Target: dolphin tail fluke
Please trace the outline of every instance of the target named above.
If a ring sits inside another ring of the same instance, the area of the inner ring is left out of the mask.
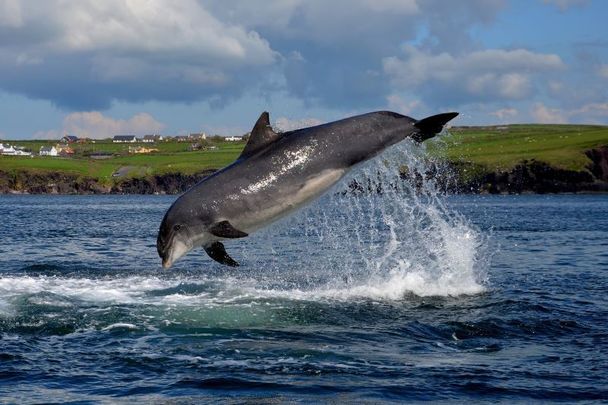
[[[220,242],[215,242],[211,244],[204,246],[204,249],[209,256],[210,257],[217,262],[221,264],[227,265],[233,267],[238,267],[240,264],[230,257],[226,251],[224,245]]]
[[[411,137],[418,142],[422,142],[427,139],[431,138],[442,131],[445,124],[457,116],[459,114],[456,112],[448,112],[424,118],[415,122],[414,126],[418,128],[419,132]]]

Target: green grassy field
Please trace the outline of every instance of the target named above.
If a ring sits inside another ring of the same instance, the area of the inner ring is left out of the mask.
[[[480,166],[489,170],[507,170],[525,160],[535,160],[545,162],[554,167],[578,171],[584,170],[590,161],[584,152],[592,148],[608,144],[608,126],[574,125],[537,125],[518,125],[487,127],[462,127],[452,128],[449,134],[430,142],[428,151],[437,156],[442,156],[453,162],[469,163]]]
[[[427,142],[430,155],[458,163],[474,166],[483,171],[507,170],[525,160],[535,160],[545,162],[555,167],[579,171],[585,170],[590,161],[585,154],[586,150],[603,145],[608,145],[608,127],[585,125],[512,125],[508,126],[468,127],[451,128],[450,133]],[[98,179],[104,182],[112,182],[112,175],[121,169],[123,177],[152,175],[177,172],[189,174],[223,167],[235,160],[244,146],[244,142],[213,141],[208,144],[216,146],[215,150],[188,151],[189,143],[161,142],[150,144],[116,144],[109,141],[96,141],[95,143],[73,144],[76,153],[72,158],[49,157],[22,157],[0,156],[0,170],[5,171],[65,172]],[[14,145],[23,146],[37,152],[42,145],[54,145],[56,141],[33,141],[8,141]],[[128,154],[128,146],[141,146],[160,149],[158,152],[147,154]],[[94,152],[105,152],[114,154],[110,159],[96,160],[86,156]]]
[[[112,178],[112,174],[124,167],[128,169],[127,176],[136,176],[160,174],[176,172],[190,174],[210,169],[222,168],[237,158],[244,146],[245,142],[218,142],[213,144],[218,149],[197,151],[187,151],[189,143],[167,142],[162,142],[155,144],[114,144],[110,142],[97,142],[93,144],[77,144],[71,145],[76,152],[73,157],[23,156],[0,156],[0,170],[7,171],[27,170],[39,173],[48,172],[62,172],[80,175],[108,181]],[[57,142],[33,141],[12,141],[8,143],[25,147],[37,152],[42,145],[53,145]],[[147,154],[128,154],[128,146],[140,146],[159,149],[159,151]],[[104,152],[114,154],[110,159],[93,159],[85,155],[93,152]]]

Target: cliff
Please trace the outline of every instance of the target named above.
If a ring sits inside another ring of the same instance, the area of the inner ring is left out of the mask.
[[[555,168],[543,162],[534,160],[524,161],[507,171],[483,172],[467,181],[459,182],[458,191],[467,192],[502,194],[536,193],[540,194],[551,193],[608,192],[608,146],[588,150],[586,154],[590,160],[586,170],[578,171]]]
[[[444,163],[441,169],[433,165],[427,173],[407,172],[401,174],[404,180],[420,184],[423,176],[436,178],[441,188],[450,193],[488,193],[492,194],[608,192],[608,145],[586,151],[590,162],[585,170],[577,171],[552,167],[546,163],[534,160],[526,160],[506,171],[490,171],[485,168],[453,163]],[[178,173],[116,179],[107,184],[97,179],[63,172],[34,172],[22,170],[18,171],[0,171],[0,193],[59,194],[180,194],[216,170],[208,170],[190,175]],[[348,185],[352,193],[369,192],[382,192],[383,187],[391,186],[374,182],[363,184],[353,181]]]
[[[173,173],[151,176],[119,179],[110,184],[106,184],[94,178],[80,176],[73,174],[57,172],[46,172],[42,173],[23,171],[8,172],[0,170],[0,193],[54,194],[177,194],[185,191],[196,183],[214,172],[214,170],[208,170],[197,174],[189,175],[178,173]]]
[[[415,188],[421,188],[424,179],[434,179],[438,187],[446,193],[475,194],[512,194],[533,193],[537,194],[556,193],[587,193],[608,192],[608,146],[588,150],[586,154],[590,161],[586,169],[581,171],[563,169],[553,167],[544,162],[533,160],[525,160],[508,170],[496,170],[492,171],[482,166],[468,164],[449,162],[428,165],[428,170],[423,173],[416,171],[408,171],[406,167],[401,174],[402,180],[411,182]],[[355,194],[364,193],[382,193],[383,189],[392,185],[369,179],[364,184],[353,179],[348,185],[348,191]]]

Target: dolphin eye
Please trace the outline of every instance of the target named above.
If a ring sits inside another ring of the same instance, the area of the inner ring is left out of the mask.
[[[179,224],[175,224],[177,225],[174,225],[173,229],[174,231],[178,231],[180,230],[182,226]]]

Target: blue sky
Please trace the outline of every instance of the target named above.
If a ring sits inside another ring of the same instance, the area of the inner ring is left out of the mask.
[[[231,135],[248,131],[261,112],[268,109],[276,126],[286,129],[324,122],[371,110],[390,109],[418,118],[447,110],[462,112],[455,125],[534,122],[553,123],[608,123],[608,1],[598,0],[323,0],[121,0],[66,0],[60,1],[0,0],[0,139],[59,138],[66,133],[97,138],[122,133],[156,133],[173,134],[203,131]]]

